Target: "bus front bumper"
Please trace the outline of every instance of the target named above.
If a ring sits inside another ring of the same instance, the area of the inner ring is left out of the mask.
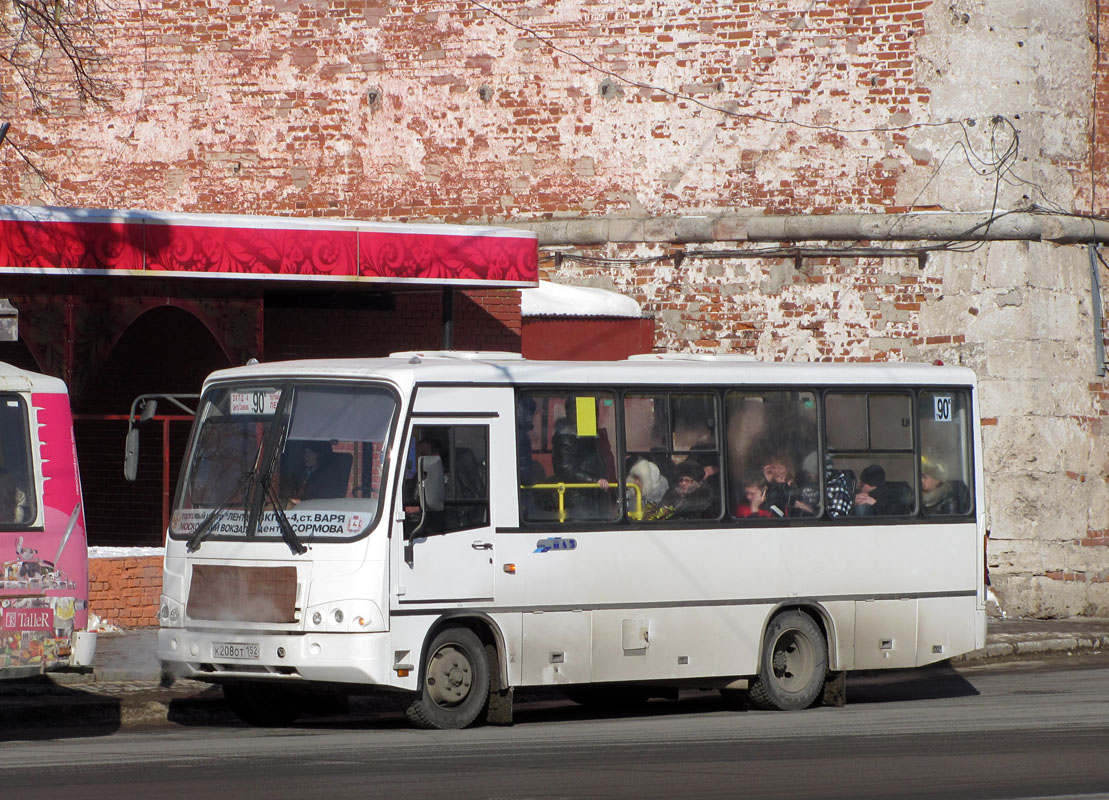
[[[217,682],[235,679],[270,680],[300,680],[388,686],[413,690],[416,685],[415,676],[399,677],[388,649],[388,635],[383,633],[348,633],[266,634],[247,632],[192,631],[184,628],[161,628],[158,633],[157,653],[164,673],[172,676]]]

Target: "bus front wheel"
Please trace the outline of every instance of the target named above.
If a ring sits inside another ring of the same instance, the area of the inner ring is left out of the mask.
[[[427,651],[427,659],[422,672],[423,680],[419,698],[407,709],[407,717],[415,725],[422,728],[455,729],[467,727],[477,719],[486,706],[490,687],[490,671],[483,644],[473,632],[466,628],[449,627],[436,634]]]
[[[827,646],[820,628],[811,617],[801,611],[787,611],[777,615],[772,619],[765,635],[759,675],[751,682],[748,693],[750,701],[756,708],[778,710],[799,710],[813,705],[821,695],[828,665]]]

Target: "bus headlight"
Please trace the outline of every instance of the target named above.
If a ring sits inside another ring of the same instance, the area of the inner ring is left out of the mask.
[[[163,627],[182,627],[184,618],[184,610],[183,605],[167,595],[162,594],[158,614],[158,618],[159,624]]]
[[[364,599],[346,599],[311,607],[306,611],[312,627],[330,632],[379,632],[385,630],[384,616],[375,602]]]

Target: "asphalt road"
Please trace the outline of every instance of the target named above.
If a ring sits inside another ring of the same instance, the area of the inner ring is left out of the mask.
[[[412,730],[396,713],[376,713],[324,719],[277,732],[247,728],[229,722],[172,726],[110,734],[0,744],[0,787],[4,800],[128,798],[380,798],[747,798],[1076,798],[1109,797],[1109,660],[1105,656],[966,668],[958,671],[945,667],[850,678],[848,707],[785,713],[728,710],[715,694],[685,693],[679,701],[653,701],[639,715],[617,716],[593,713],[563,701],[542,699],[518,704],[515,725],[454,732]]]

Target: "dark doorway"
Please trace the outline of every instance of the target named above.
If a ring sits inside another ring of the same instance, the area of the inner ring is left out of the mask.
[[[231,364],[214,336],[195,316],[179,308],[168,306],[145,312],[125,331],[79,398],[73,398],[75,430],[90,546],[162,546],[167,520],[168,492],[173,492],[192,421],[178,408],[162,402],[154,419],[142,424],[138,480],[129,484],[123,477],[124,442],[131,403],[138,395],[153,393],[198,393],[207,374]]]

